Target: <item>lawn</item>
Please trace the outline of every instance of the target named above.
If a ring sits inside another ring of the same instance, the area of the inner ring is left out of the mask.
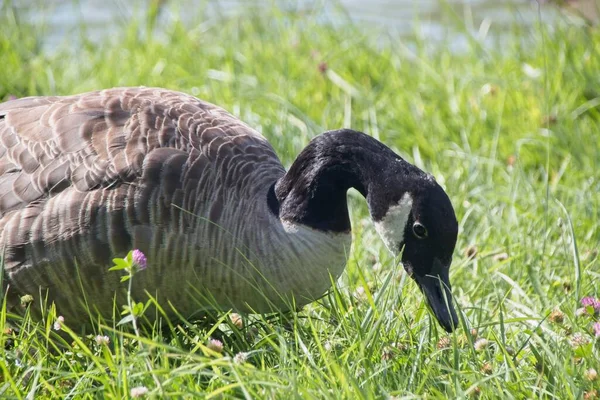
[[[68,338],[59,338],[54,327],[59,310],[40,323],[27,316],[20,320],[0,309],[0,322],[13,321],[0,335],[0,398],[126,398],[132,396],[191,398],[557,398],[599,398],[600,340],[593,330],[600,308],[582,306],[582,297],[600,297],[600,172],[600,30],[561,19],[508,29],[493,26],[485,40],[465,29],[459,18],[446,10],[453,23],[442,40],[432,40],[418,33],[403,36],[346,22],[329,25],[310,11],[251,10],[242,17],[207,18],[199,8],[193,25],[174,21],[156,24],[151,10],[146,18],[127,21],[100,42],[87,40],[85,26],[72,33],[74,39],[54,49],[43,46],[46,30],[26,24],[9,2],[0,2],[0,101],[12,96],[70,94],[115,86],[159,86],[183,91],[222,106],[265,134],[287,167],[312,137],[326,130],[349,126],[378,138],[411,162],[433,174],[450,195],[461,227],[450,278],[463,319],[461,328],[448,336],[436,323],[417,288],[377,236],[364,200],[356,191],[349,192],[354,241],[347,270],[328,296],[294,314],[234,318],[225,312],[217,322],[174,321],[171,328],[135,331],[101,325],[97,337],[69,334],[68,321],[58,325]],[[465,45],[451,51],[459,37]]]

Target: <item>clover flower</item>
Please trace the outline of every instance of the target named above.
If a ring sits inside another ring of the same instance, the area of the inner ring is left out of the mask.
[[[482,338],[475,340],[474,346],[475,350],[479,352],[484,351],[490,344],[490,343],[487,339],[483,338]]]
[[[147,259],[143,252],[138,249],[134,249],[132,253],[132,258],[133,262],[137,267],[139,271],[146,269],[147,265]]]
[[[213,351],[217,353],[221,353],[223,350],[223,344],[220,340],[214,339],[210,339],[207,345],[208,348]]]
[[[147,387],[143,386],[138,386],[140,387],[135,387],[130,390],[130,394],[132,398],[139,398],[146,395],[149,391]]]
[[[95,342],[99,345],[107,345],[110,343],[110,339],[108,336],[102,335],[97,335],[95,338]]]
[[[57,331],[61,330],[63,324],[65,320],[63,316],[58,316],[57,320],[55,321],[53,325],[53,329]]]
[[[589,340],[584,336],[580,333],[576,333],[570,338],[571,346],[574,348],[580,347],[585,345],[589,343]]]
[[[600,338],[600,322],[595,322],[593,326],[594,334],[596,338]]]
[[[233,361],[237,364],[242,364],[246,362],[248,357],[248,353],[244,352],[238,352],[234,357]]]
[[[592,307],[596,312],[600,312],[600,299],[589,296],[588,296],[581,299],[581,304],[585,307]]]

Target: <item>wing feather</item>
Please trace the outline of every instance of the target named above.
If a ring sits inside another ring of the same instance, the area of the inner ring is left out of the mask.
[[[283,174],[283,168],[269,143],[258,133],[222,109],[186,94],[156,88],[116,88],[107,90],[63,97],[33,97],[19,99],[0,104],[0,236],[0,246],[5,248],[5,270],[15,274],[20,270],[37,262],[62,263],[77,256],[85,262],[105,262],[116,251],[128,243],[148,240],[148,222],[169,223],[166,211],[151,211],[157,198],[168,207],[172,201],[178,201],[191,212],[205,211],[199,201],[208,197],[201,193],[201,185],[214,184],[216,179],[223,179],[217,185],[235,185],[233,171],[243,174],[256,173],[255,161],[262,160],[263,165]],[[232,168],[233,156],[247,154],[251,158]],[[145,232],[145,239],[136,238],[136,232]],[[111,251],[100,251],[105,242]],[[221,212],[212,207],[213,215]],[[236,177],[245,182],[247,177]]]

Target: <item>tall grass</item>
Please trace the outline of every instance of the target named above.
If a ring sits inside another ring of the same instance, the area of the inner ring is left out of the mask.
[[[187,92],[228,109],[268,137],[286,166],[314,135],[331,128],[350,127],[373,135],[419,166],[434,174],[447,190],[455,206],[461,227],[450,280],[467,326],[450,336],[443,333],[425,308],[420,294],[375,235],[363,198],[351,191],[354,244],[346,272],[327,297],[293,315],[246,318],[240,328],[225,313],[217,320],[194,324],[176,320],[171,328],[148,330],[140,337],[110,326],[101,327],[112,342],[108,345],[69,332],[66,320],[59,339],[52,327],[60,309],[40,323],[26,315],[0,334],[0,398],[69,397],[128,397],[133,387],[146,386],[151,394],[176,397],[315,398],[448,398],[463,397],[500,398],[589,398],[599,386],[588,369],[600,370],[600,350],[591,328],[592,318],[577,311],[582,296],[599,296],[600,186],[599,163],[600,31],[561,23],[503,30],[493,28],[485,43],[471,35],[464,50],[447,50],[465,31],[450,31],[443,41],[431,41],[421,36],[400,37],[348,23],[331,25],[321,21],[311,12],[253,11],[241,17],[207,18],[200,10],[192,28],[176,21],[146,24],[144,19],[127,21],[99,43],[80,36],[81,45],[46,49],[39,28],[23,23],[16,10],[4,1],[0,9],[0,99],[14,96],[68,94],[115,86],[141,85],[166,87]],[[218,337],[225,343],[222,353],[208,344],[211,337]],[[9,318],[5,306],[0,313],[2,324]]]

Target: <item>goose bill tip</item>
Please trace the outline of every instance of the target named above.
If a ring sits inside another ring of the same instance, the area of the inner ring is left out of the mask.
[[[451,291],[450,283],[448,278],[447,269],[433,268],[440,273],[426,275],[421,277],[415,274],[413,276],[424,295],[432,311],[442,328],[448,332],[452,332],[458,327],[459,323],[458,317],[453,304],[453,299]]]

